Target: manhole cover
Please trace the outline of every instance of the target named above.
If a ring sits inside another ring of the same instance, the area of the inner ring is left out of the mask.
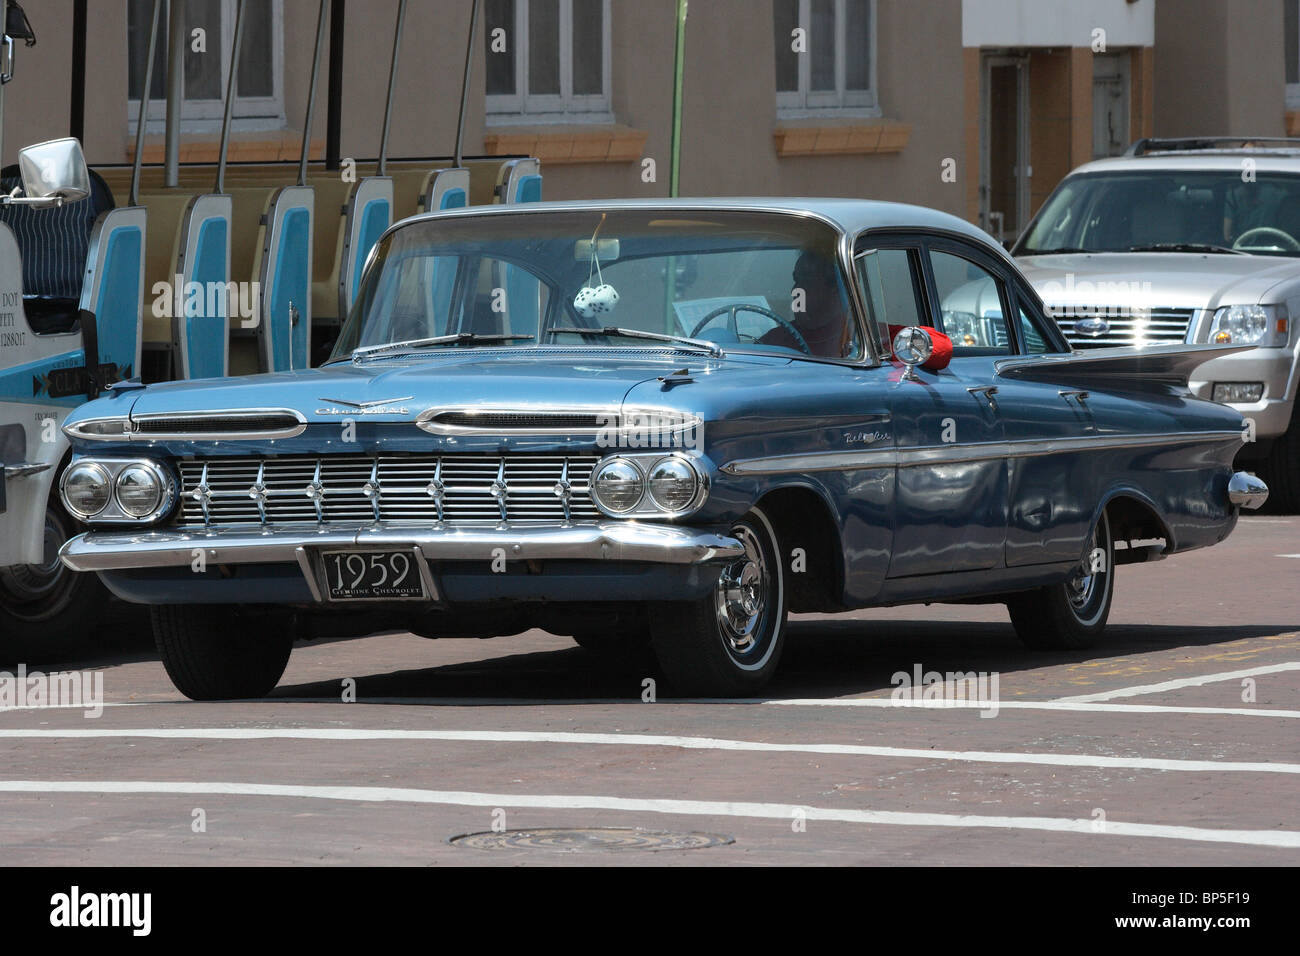
[[[643,850],[685,850],[727,845],[735,842],[730,836],[698,832],[675,832],[653,831],[628,828],[544,828],[527,830],[487,831],[456,836],[448,840],[453,845],[490,850],[513,849],[539,849],[569,852]]]

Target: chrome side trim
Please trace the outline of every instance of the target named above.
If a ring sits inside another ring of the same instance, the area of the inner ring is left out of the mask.
[[[1239,431],[1207,431],[1166,434],[1151,434],[1032,440],[1021,442],[994,442],[856,451],[833,451],[737,460],[723,464],[719,470],[734,475],[765,475],[965,463],[978,461],[1025,458],[1082,451],[1090,452],[1133,447],[1155,447],[1202,442],[1240,441],[1242,436]]]
[[[516,527],[504,523],[475,528],[385,523],[314,530],[266,530],[256,526],[189,531],[121,532],[88,532],[68,540],[59,553],[65,565],[77,571],[105,571],[157,567],[190,567],[195,551],[203,551],[207,564],[288,563],[302,565],[300,554],[314,548],[417,548],[426,561],[490,561],[493,549],[504,548],[509,560],[558,560],[631,561],[678,565],[699,564],[738,557],[745,552],[736,538],[688,527],[625,521]]]
[[[52,463],[35,463],[21,462],[0,467],[5,480],[25,477],[41,473],[48,470],[52,467]]]

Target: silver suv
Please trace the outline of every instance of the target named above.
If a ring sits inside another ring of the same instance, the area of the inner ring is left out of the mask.
[[[1195,395],[1231,405],[1242,413],[1254,433],[1238,455],[1239,463],[1265,474],[1275,502],[1285,511],[1300,511],[1300,415],[1297,402],[1300,367],[1300,139],[1205,138],[1137,141],[1124,156],[1090,162],[1074,170],[1058,185],[1011,250],[1075,349],[1178,343],[1242,344],[1253,348],[1205,363],[1190,384]]]

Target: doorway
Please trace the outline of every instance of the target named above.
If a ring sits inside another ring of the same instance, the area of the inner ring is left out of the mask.
[[[1027,222],[1030,205],[1029,110],[1028,56],[1022,55],[984,53],[981,58],[979,215],[981,227],[1002,242],[1015,238]]]

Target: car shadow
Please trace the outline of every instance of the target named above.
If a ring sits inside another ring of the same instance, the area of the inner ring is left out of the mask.
[[[1101,644],[1083,651],[1040,651],[1025,649],[1009,624],[862,620],[806,620],[792,622],[781,666],[762,698],[819,698],[858,695],[893,690],[892,676],[899,671],[982,671],[1002,674],[1176,648],[1210,646],[1289,631],[1283,625],[1187,626],[1157,625],[1111,626]],[[647,677],[655,680],[656,697],[672,697],[671,689],[646,653],[630,659],[607,659],[576,646],[496,656],[477,661],[356,676],[356,700],[375,703],[528,705],[548,701],[641,703]],[[271,696],[280,701],[339,700],[338,679],[279,686]]]

